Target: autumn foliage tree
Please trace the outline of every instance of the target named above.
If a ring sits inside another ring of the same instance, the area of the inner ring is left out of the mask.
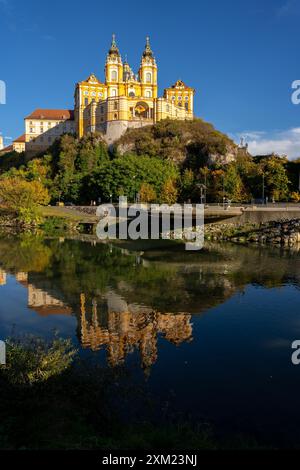
[[[28,223],[35,221],[38,217],[38,205],[48,205],[50,198],[47,189],[43,186],[41,182],[36,180],[32,181],[28,181],[19,177],[5,177],[0,180],[0,202],[3,207],[16,214],[21,221]]]
[[[176,186],[176,183],[174,179],[169,178],[164,184],[162,190],[160,198],[160,202],[171,205],[176,203],[178,195],[178,190]]]
[[[140,198],[141,202],[150,203],[155,202],[157,198],[156,192],[154,188],[151,184],[147,183],[142,183],[140,190]]]

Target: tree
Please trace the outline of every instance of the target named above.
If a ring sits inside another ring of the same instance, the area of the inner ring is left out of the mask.
[[[190,169],[185,169],[182,176],[181,181],[180,195],[182,200],[185,201],[189,199],[192,199],[194,190],[195,188],[195,177],[194,172]]]
[[[224,195],[225,195],[224,190],[224,183],[225,173],[223,169],[218,168],[218,169],[211,170],[211,171],[208,178],[207,178],[209,182],[207,194],[210,201],[215,202],[222,202]]]
[[[142,183],[140,190],[140,198],[141,202],[151,203],[156,201],[157,197],[156,193],[152,185],[151,185],[147,183]]]
[[[173,179],[169,178],[164,184],[162,190],[160,198],[160,203],[165,203],[171,205],[177,202],[178,190],[175,182]]]
[[[265,184],[265,192],[266,196],[275,200],[287,200],[289,193],[289,187],[290,181],[289,181],[286,169],[287,159],[280,157],[276,155],[272,155],[271,157],[266,157],[260,161],[259,166],[260,171],[263,176],[264,174]]]
[[[17,177],[7,177],[0,179],[0,200],[3,206],[18,216],[21,221],[29,223],[37,219],[38,214],[37,209],[39,205],[48,205],[50,198],[47,189],[38,181],[27,181],[24,179]]]
[[[125,155],[122,157],[116,158],[102,165],[90,175],[86,176],[83,186],[85,189],[85,199],[89,200],[101,198],[103,200],[109,200],[111,195],[115,199],[121,196],[127,196],[129,200],[133,201],[137,193],[141,191],[142,185],[149,184],[158,196],[161,193],[164,183],[170,178],[176,181],[180,174],[177,169],[172,163],[153,157],[130,155]]]
[[[292,192],[290,198],[293,202],[299,203],[300,201],[300,193],[298,192]]]
[[[0,199],[3,205],[8,208],[14,210],[18,210],[20,207],[25,208],[30,208],[39,205],[47,205],[49,201],[49,197],[48,192],[40,182],[36,181],[31,182],[18,178],[4,178],[0,180]]]
[[[226,197],[234,201],[239,202],[243,200],[244,189],[242,180],[238,172],[237,168],[235,164],[228,164],[225,170],[224,179],[224,192]]]
[[[104,162],[109,162],[108,150],[107,146],[103,140],[100,134],[94,133],[96,134],[90,134],[84,137],[79,141],[78,146],[78,151],[75,163],[76,170],[84,176],[85,175],[90,173],[99,167]]]

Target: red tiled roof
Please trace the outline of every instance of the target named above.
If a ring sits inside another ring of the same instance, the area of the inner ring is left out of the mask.
[[[56,306],[58,307],[53,306],[49,306],[45,305],[45,306],[36,307],[32,306],[28,307],[32,310],[33,310],[42,316],[55,315],[71,315],[72,313],[72,309],[67,306],[63,307]]]
[[[41,109],[37,109],[34,111],[28,116],[24,119],[37,119],[58,120],[63,120],[61,119],[70,120],[74,120],[74,111],[72,110],[61,110]]]
[[[13,145],[11,145],[4,148],[5,149],[0,150],[0,153],[4,153],[8,152],[13,151]]]
[[[16,139],[15,138],[14,143],[25,143],[25,134],[22,135]]]

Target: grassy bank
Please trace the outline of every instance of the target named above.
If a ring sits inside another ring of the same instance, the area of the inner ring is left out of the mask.
[[[0,228],[7,228],[19,232],[31,230],[34,231],[41,231],[47,234],[51,234],[56,233],[57,235],[68,233],[80,232],[84,225],[91,225],[98,221],[96,217],[79,211],[75,209],[71,209],[66,207],[46,206],[40,206],[37,211],[34,220],[29,220],[25,221],[20,218],[16,212],[4,208],[0,208]]]

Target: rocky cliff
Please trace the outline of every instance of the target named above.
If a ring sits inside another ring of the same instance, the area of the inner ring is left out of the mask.
[[[130,129],[115,143],[114,148],[115,153],[122,155],[130,153],[134,153],[139,155],[158,156],[162,158],[167,159],[181,166],[186,166],[192,168],[206,165],[210,166],[217,163],[222,164],[230,163],[236,158],[239,150],[236,144],[224,134],[218,131],[210,124],[200,119],[195,119],[191,121],[185,121],[163,120],[154,125],[136,129]]]

